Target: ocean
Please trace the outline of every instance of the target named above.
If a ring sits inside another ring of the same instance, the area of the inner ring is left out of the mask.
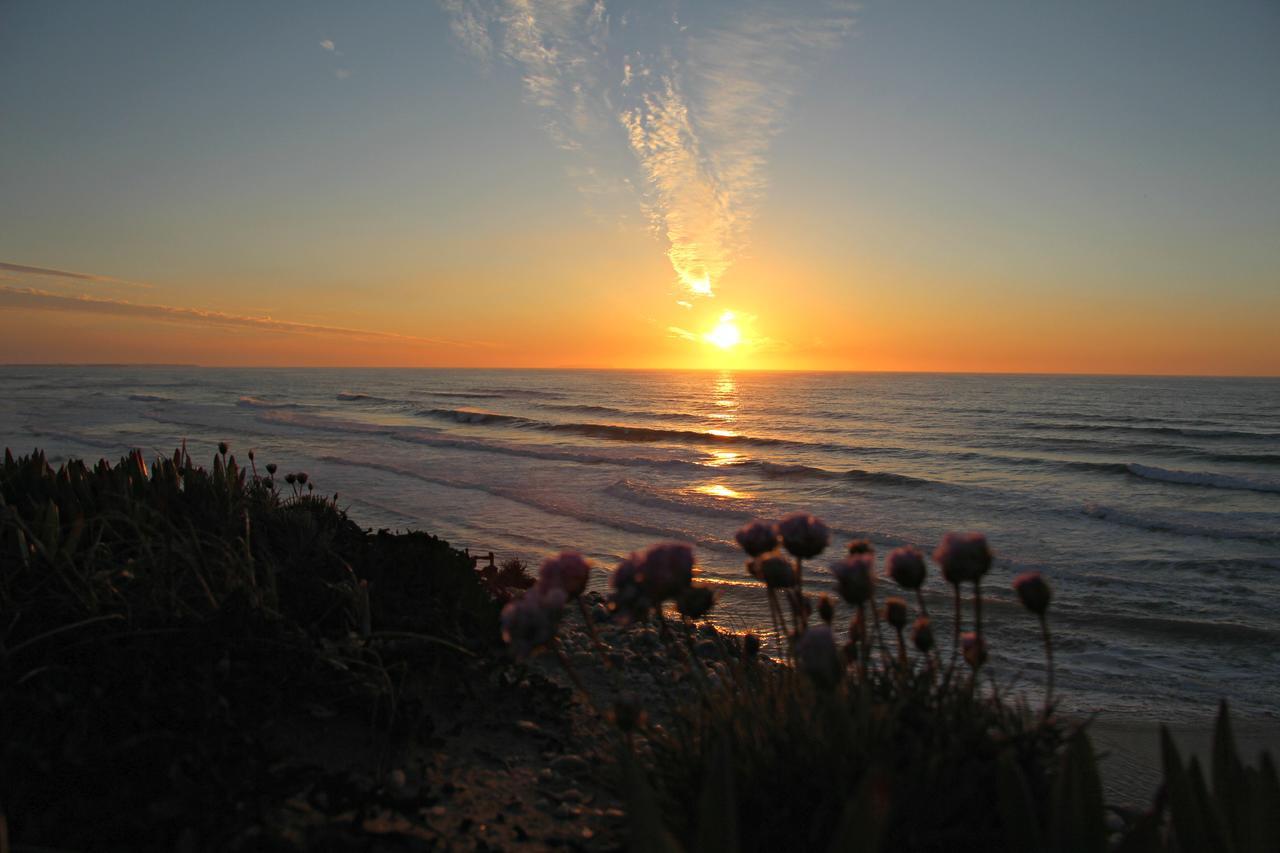
[[[117,458],[131,448],[166,454],[184,440],[197,460],[210,463],[218,441],[226,440],[243,463],[247,450],[287,471],[307,471],[321,493],[333,493],[361,526],[424,529],[475,552],[533,560],[562,549],[576,549],[608,568],[630,551],[663,539],[694,543],[704,579],[721,593],[715,619],[730,628],[770,631],[763,593],[746,574],[732,535],[744,521],[804,509],[824,519],[834,530],[833,547],[805,571],[809,590],[829,589],[825,566],[851,538],[869,538],[881,553],[905,543],[930,552],[946,530],[983,530],[997,553],[983,616],[1001,689],[1040,701],[1044,673],[1037,623],[1017,606],[1008,583],[1018,571],[1041,570],[1055,587],[1052,615],[1060,692],[1068,711],[1177,722],[1204,720],[1225,695],[1238,719],[1275,719],[1280,703],[1280,379],[812,373],[367,369],[207,369],[191,367],[42,367],[0,366],[0,441],[18,453],[44,447],[54,460]],[[948,613],[948,589],[932,566],[927,599],[937,618]]]

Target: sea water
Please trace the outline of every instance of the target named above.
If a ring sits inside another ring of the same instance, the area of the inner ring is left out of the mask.
[[[421,528],[474,551],[534,561],[562,549],[577,549],[607,569],[632,550],[663,539],[694,543],[703,579],[721,594],[714,616],[727,627],[771,632],[764,593],[746,574],[732,535],[743,522],[805,509],[833,528],[833,546],[806,570],[808,589],[830,589],[826,566],[851,538],[869,538],[881,553],[908,543],[930,552],[947,530],[985,531],[998,558],[983,587],[990,600],[983,613],[999,685],[1038,702],[1044,678],[1038,624],[1018,607],[1008,585],[1017,572],[1040,569],[1053,583],[1058,684],[1068,709],[1166,720],[1203,719],[1225,695],[1239,717],[1274,717],[1280,694],[1280,379],[813,373],[331,369],[206,369],[191,367],[2,367],[0,371],[0,441],[19,452],[44,447],[54,460],[116,458],[132,448],[168,455],[182,440],[199,462],[210,464],[217,441],[227,440],[243,464],[247,450],[287,471],[305,471],[364,527]],[[942,625],[950,607],[949,589],[931,566],[927,600]]]

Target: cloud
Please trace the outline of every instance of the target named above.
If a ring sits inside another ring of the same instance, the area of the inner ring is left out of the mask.
[[[330,52],[335,52],[336,48],[335,44],[332,40],[324,39],[319,42],[319,46],[323,49]]]
[[[104,315],[168,322],[187,323],[212,327],[243,329],[266,333],[300,334],[415,344],[431,344],[468,347],[492,346],[484,342],[438,339],[373,330],[305,323],[266,317],[251,316],[181,307],[139,303],[84,295],[71,296],[35,289],[0,285],[0,306],[18,309]]]
[[[708,296],[748,243],[751,223],[765,192],[768,146],[784,124],[787,107],[816,56],[838,44],[852,27],[851,6],[828,1],[703,4],[690,7],[687,21],[670,13],[666,4],[596,0],[440,0],[450,15],[453,34],[468,51],[486,62],[498,59],[520,72],[527,101],[540,109],[546,130],[556,144],[588,162],[571,170],[581,189],[589,194],[635,186],[652,230],[664,242],[677,282],[692,296]],[[631,155],[628,167],[618,153]]]
[[[0,270],[18,273],[24,276],[33,275],[37,276],[63,278],[86,282],[93,282],[143,288],[150,288],[152,285],[119,279],[113,277],[17,264],[0,262]],[[13,278],[5,276],[6,279],[13,280]]]
[[[335,71],[335,77],[338,79],[346,79],[350,78],[352,72],[348,69],[340,68]]]

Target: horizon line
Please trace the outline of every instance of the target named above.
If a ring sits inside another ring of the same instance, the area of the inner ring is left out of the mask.
[[[646,367],[537,366],[451,366],[405,365],[215,365],[187,362],[0,362],[0,369],[23,368],[176,368],[207,370],[297,370],[320,371],[325,370],[520,371],[569,372],[634,372],[802,374],[867,374],[892,375],[991,376],[1134,378],[1196,379],[1280,379],[1280,374],[1190,373],[1155,373],[1055,371],[914,370],[786,368]]]

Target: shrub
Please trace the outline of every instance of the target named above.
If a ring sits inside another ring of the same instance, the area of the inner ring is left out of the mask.
[[[259,472],[252,452],[246,468],[223,445],[207,469],[196,465],[184,448],[149,465],[137,450],[116,463],[70,461],[54,470],[40,451],[16,459],[8,450],[0,467],[0,614],[0,803],[14,838],[26,843],[79,848],[171,848],[186,834],[223,847],[279,798],[295,791],[269,729],[296,714],[347,713],[387,731],[413,727],[431,693],[462,681],[449,673],[498,643],[498,605],[466,556],[428,534],[366,533],[349,520],[334,496],[321,496],[305,472],[277,477],[275,464]]]

